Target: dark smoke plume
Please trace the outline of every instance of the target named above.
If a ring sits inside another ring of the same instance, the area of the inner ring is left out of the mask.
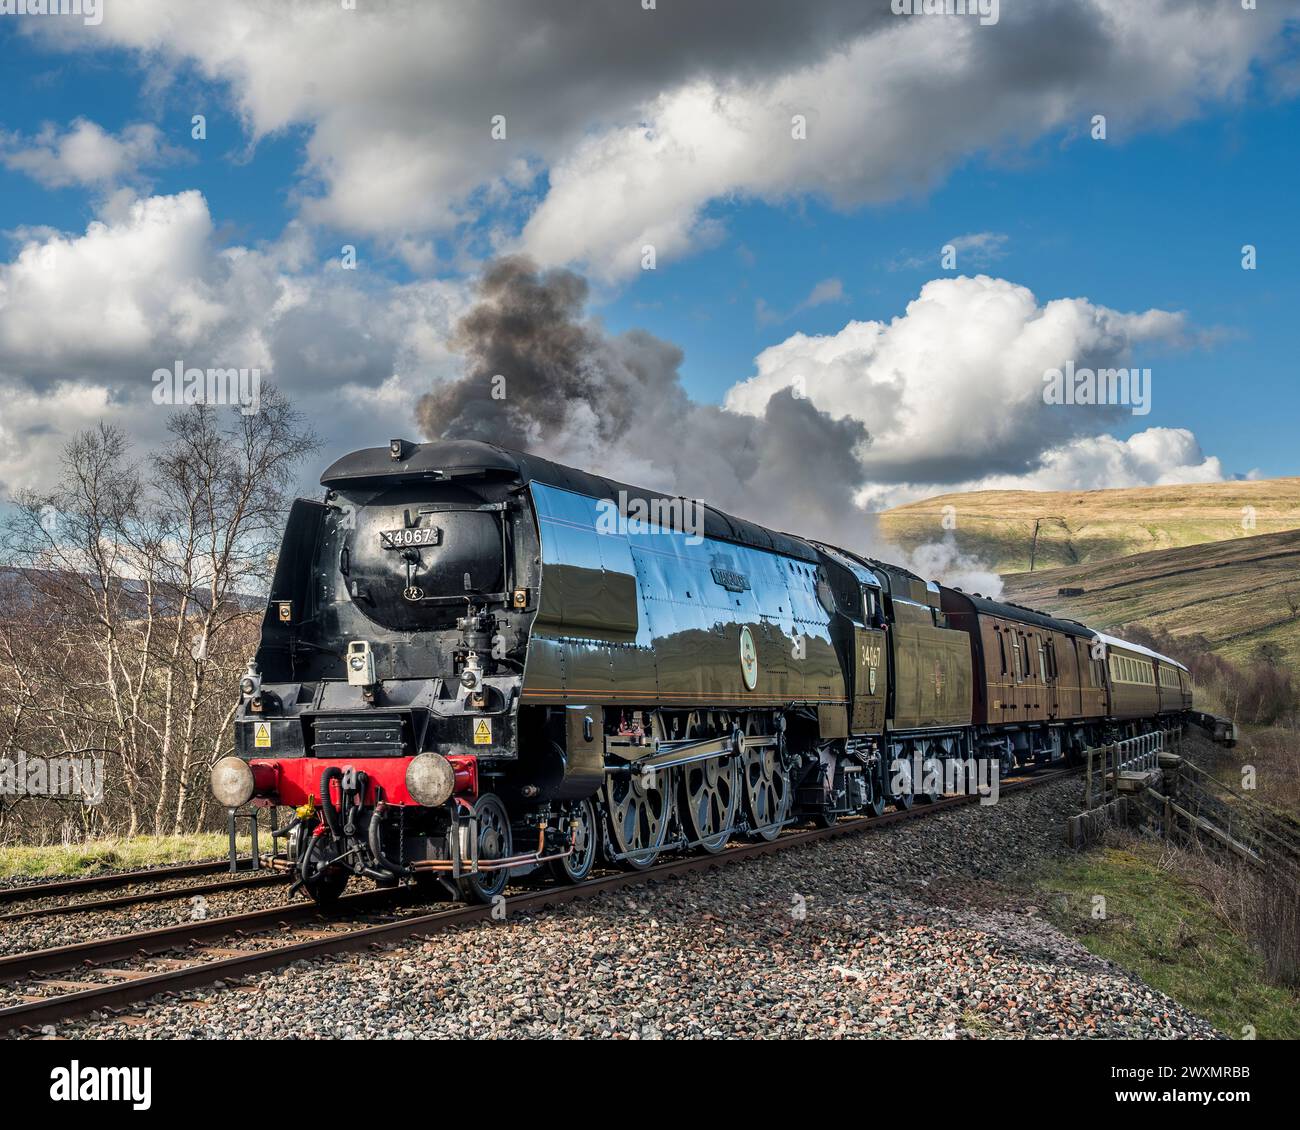
[[[834,419],[786,391],[773,394],[760,418],[693,401],[680,382],[681,349],[640,329],[612,337],[584,313],[589,290],[584,279],[567,269],[542,272],[526,257],[506,257],[490,263],[479,283],[479,302],[459,323],[453,345],[466,357],[466,375],[423,396],[418,407],[418,423],[426,436],[480,439],[528,451],[635,485],[705,500],[723,510],[775,528],[869,550],[873,518],[853,504],[853,494],[866,478],[855,452],[870,440],[859,421]]]

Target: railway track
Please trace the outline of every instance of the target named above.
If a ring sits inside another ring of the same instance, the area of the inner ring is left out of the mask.
[[[501,915],[496,906],[456,904],[436,911],[394,916],[392,912],[418,893],[406,888],[400,891],[372,890],[342,897],[328,915],[309,902],[208,919],[123,936],[0,957],[0,985],[18,1001],[0,1009],[0,1032],[41,1026],[101,1010],[119,1009],[162,993],[180,991],[282,967],[295,961],[351,952],[426,936]],[[575,885],[521,891],[505,899],[507,915],[554,906],[654,880],[726,866],[773,853],[879,828],[977,802],[979,796],[956,796],[879,816],[843,820],[829,827],[787,832],[775,840],[738,843],[716,854],[686,856],[641,870],[613,872]],[[1002,793],[1018,792],[1078,772],[1063,768],[1005,780],[999,788]]]
[[[132,871],[113,872],[81,878],[0,888],[0,905],[36,900],[41,898],[74,895],[89,891],[98,891],[154,882],[163,882],[229,870],[228,860],[216,860]]]
[[[285,874],[264,871],[250,874],[243,878],[235,878],[182,886],[171,886],[153,890],[136,892],[104,898],[25,908],[0,914],[0,927],[7,923],[37,918],[113,909],[133,905],[249,889],[274,884],[285,884],[289,878]]]

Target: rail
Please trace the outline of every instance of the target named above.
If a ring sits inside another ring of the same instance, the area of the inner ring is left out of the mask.
[[[22,884],[0,889],[0,904],[18,902],[95,890],[102,890],[197,876],[228,870],[227,860],[216,860],[129,871],[114,871],[92,876],[70,879],[63,879],[42,883]]]

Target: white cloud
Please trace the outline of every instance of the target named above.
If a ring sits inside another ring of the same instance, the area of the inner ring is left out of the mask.
[[[12,262],[0,266],[0,364],[32,372],[59,373],[67,368],[137,358],[152,344],[173,353],[179,343],[193,341],[209,332],[222,316],[223,306],[210,278],[212,224],[204,198],[196,190],[175,195],[133,201],[118,221],[95,220],[81,236],[54,235],[25,244]]]
[[[844,302],[847,297],[844,291],[842,281],[838,278],[828,278],[817,283],[796,309],[800,311],[828,303]]]
[[[156,164],[170,155],[158,128],[150,124],[139,123],[126,126],[119,135],[113,135],[92,121],[79,117],[61,134],[54,125],[47,125],[30,139],[18,134],[0,134],[0,160],[8,169],[26,174],[46,187],[57,188],[72,186],[105,186],[136,178],[144,167]]]
[[[114,419],[115,415],[111,392],[104,385],[86,381],[62,381],[47,389],[35,389],[0,375],[0,502],[8,489],[52,485],[58,475],[58,456],[67,437],[102,420]]]
[[[1094,112],[1108,112],[1112,128],[1178,120],[1195,113],[1203,100],[1232,96],[1279,25],[1246,19],[1230,5],[1129,4],[1126,0],[1094,0],[1090,3],[1034,6],[1006,12],[994,35],[971,20],[904,20],[857,40],[813,63],[746,84],[705,79],[660,93],[635,122],[591,133],[550,171],[550,191],[523,231],[522,246],[545,263],[576,261],[603,275],[624,276],[637,270],[642,244],[654,244],[661,259],[692,251],[709,201],[739,195],[778,203],[797,193],[815,193],[840,206],[892,200],[930,187],[965,155],[1029,142],[1051,131],[1075,128]],[[792,137],[793,116],[806,118],[806,138]]]
[[[1227,476],[1218,457],[1205,456],[1193,433],[1185,428],[1153,427],[1122,440],[1107,434],[1079,438],[1043,453],[1041,467],[1023,476],[994,476],[982,481],[976,489],[997,489],[1084,490],[1139,486],[1222,481]]]
[[[1005,255],[1005,246],[1010,238],[1004,233],[984,231],[954,237],[946,242],[957,254],[959,264],[981,266]]]
[[[1224,477],[1218,459],[1205,459],[1189,431],[1154,427],[1123,441],[1107,433],[1131,417],[1125,407],[1045,404],[1043,373],[1072,359],[1080,367],[1147,367],[1142,352],[1186,343],[1189,336],[1184,316],[1170,311],[1120,312],[1078,297],[1040,303],[1028,289],[998,278],[961,276],[928,281],[903,314],[889,322],[853,321],[831,336],[796,334],[758,354],[755,375],[728,390],[726,408],[751,415],[760,415],[773,395],[789,387],[835,418],[861,421],[871,440],[858,454],[866,476],[859,500],[875,509],[946,490],[1015,485],[1039,488],[1121,486],[1158,482],[1207,481]],[[1152,395],[1158,406],[1162,394],[1161,369],[1155,366]]]
[[[303,229],[293,224],[278,242],[261,246],[219,247],[206,201],[198,191],[130,200],[115,196],[82,234],[46,232],[33,236],[0,271],[0,492],[15,486],[48,483],[58,466],[49,456],[73,432],[100,417],[120,422],[145,446],[163,439],[167,407],[152,404],[152,371],[173,366],[260,368],[263,379],[284,387],[322,435],[331,454],[413,430],[415,400],[457,367],[445,344],[464,297],[460,283],[431,281],[402,285],[372,284],[317,258]]]
[[[1244,14],[1233,4],[1186,4],[1179,0],[1051,0],[1005,7],[995,28],[960,19],[895,19],[886,6],[831,0],[811,8],[781,0],[724,0],[645,11],[635,3],[590,5],[576,21],[568,7],[513,0],[467,5],[458,0],[405,4],[370,0],[350,11],[337,4],[266,4],[260,0],[182,6],[171,0],[139,0],[129,5],[107,5],[103,25],[89,30],[63,21],[35,21],[29,30],[89,49],[127,47],[148,63],[161,89],[169,71],[190,64],[212,82],[226,84],[253,140],[301,125],[307,128],[303,216],[355,235],[380,237],[418,265],[432,262],[421,236],[454,228],[504,204],[505,224],[493,238],[510,240],[525,217],[520,246],[545,264],[578,263],[600,276],[628,275],[639,267],[642,244],[655,244],[661,262],[718,236],[709,202],[747,196],[777,203],[810,192],[841,206],[894,200],[929,188],[962,159],[1081,129],[1093,112],[1107,113],[1111,137],[1187,118],[1208,101],[1237,96],[1256,63],[1277,51],[1286,14],[1274,7]],[[540,172],[548,173],[546,195],[535,209],[529,193]],[[489,126],[497,113],[506,117],[507,137],[494,141]],[[794,114],[807,121],[806,140],[791,138]]]
[[[674,11],[644,11],[639,4],[588,6],[577,19],[572,8],[509,0],[469,5],[456,0],[368,0],[352,9],[333,3],[226,0],[219,4],[177,4],[172,0],[135,0],[130,4],[107,5],[103,25],[87,30],[61,21],[42,21],[24,30],[85,49],[126,48],[137,53],[161,89],[182,64],[227,87],[253,141],[299,125],[308,126],[306,172],[317,191],[300,193],[305,217],[360,235],[400,239],[476,219],[484,202],[511,198],[591,127],[635,116],[648,98],[703,68],[721,74],[782,65],[823,51],[840,37],[888,18],[888,13],[864,12],[856,0],[831,0],[813,12],[791,10],[786,0],[719,0]],[[494,115],[506,117],[507,135],[500,141],[490,133]]]
[[[886,265],[889,270],[933,268],[939,265],[947,269],[968,271],[973,268],[981,268],[1005,256],[1009,236],[1004,233],[985,231],[952,237],[940,247],[924,254],[908,253],[900,255]],[[954,263],[948,261],[947,256],[949,247],[953,253]]]
[[[787,313],[783,313],[770,307],[762,298],[757,299],[755,305],[756,319],[760,325],[769,325],[788,320],[798,314],[825,304],[846,302],[848,298],[841,279],[833,277],[822,280],[815,284],[807,296],[798,303]]]

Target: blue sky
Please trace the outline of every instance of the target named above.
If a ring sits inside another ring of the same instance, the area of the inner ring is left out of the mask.
[[[295,230],[311,252],[288,271],[311,287],[354,286],[357,338],[379,335],[362,308],[414,289],[454,309],[493,249],[539,251],[543,267],[570,267],[591,278],[589,313],[614,334],[640,327],[684,350],[679,380],[694,402],[716,404],[755,373],[758,354],[797,335],[839,335],[849,322],[898,320],[929,282],[980,273],[1031,290],[1038,304],[1075,298],[1123,315],[1152,310],[1184,315],[1183,334],[1123,331],[1124,341],[1091,344],[1154,371],[1151,415],[1109,417],[1103,432],[1122,441],[1147,428],[1187,429],[1221,476],[1297,474],[1295,432],[1300,406],[1293,333],[1300,296],[1300,223],[1295,206],[1300,107],[1294,75],[1293,23],[1216,61],[1214,27],[1205,29],[1206,81],[1182,74],[1111,106],[1104,90],[1057,113],[1037,112],[1028,93],[1020,119],[944,139],[918,131],[913,143],[936,154],[904,194],[879,190],[879,157],[856,162],[841,144],[845,175],[827,170],[826,152],[773,177],[739,157],[683,202],[654,271],[615,270],[589,249],[581,193],[574,213],[574,169],[589,169],[592,184],[620,158],[618,129],[646,123],[667,134],[672,99],[687,100],[702,73],[729,97],[760,104],[771,86],[718,61],[684,75],[651,76],[619,106],[602,101],[500,151],[531,166],[503,182],[488,156],[434,162],[415,198],[447,202],[459,219],[449,224],[377,181],[371,211],[341,190],[351,160],[365,171],[369,144],[389,130],[416,160],[462,123],[438,123],[439,103],[428,94],[429,133],[416,126],[424,106],[415,100],[399,118],[374,91],[371,116],[266,92],[251,76],[269,65],[209,11],[211,40],[194,41],[176,13],[142,2],[138,19],[104,23],[109,36],[43,35],[16,19],[0,20],[0,53],[8,80],[0,112],[0,261],[14,261],[23,245],[47,241],[49,228],[77,240],[93,220],[121,223],[127,203],[199,190],[212,228],[205,246],[215,272],[226,248],[274,248]],[[80,119],[114,136],[143,123],[157,127],[154,151],[137,166],[59,186],[31,172],[20,156],[67,132]],[[3,321],[21,312],[0,303],[0,384],[44,396],[63,361],[4,350]],[[414,365],[394,341],[392,366],[408,406],[426,383],[455,377],[454,358]],[[1104,429],[1071,425],[1018,458],[1028,486],[1070,485],[1060,477],[1034,478],[1034,469],[1079,435]],[[950,239],[989,232],[993,255],[962,254],[956,270],[943,270],[938,249]],[[0,439],[68,430],[62,409],[42,423],[37,401]],[[981,474],[945,479],[900,473],[893,459],[890,474],[910,489],[994,482]],[[365,271],[344,281],[329,268],[343,242],[356,244]],[[808,82],[808,67],[831,66],[810,46],[787,65],[790,83]],[[226,310],[240,341],[275,333],[246,312]],[[104,377],[106,405],[124,414],[139,390]],[[843,416],[852,387],[812,393],[817,409]],[[341,375],[358,404],[385,374]],[[1106,141],[1089,138],[1089,108],[1112,110]],[[97,372],[83,350],[66,376],[91,387]],[[198,267],[194,282],[213,303],[234,301]],[[626,245],[653,229],[630,200]],[[0,460],[0,484],[26,482],[22,459]],[[952,406],[933,392],[914,401],[918,412],[941,415]],[[887,22],[865,27],[858,45],[900,32]],[[1258,270],[1241,270],[1241,246],[1258,247]],[[453,327],[430,314],[430,338],[449,339]],[[422,260],[404,252],[404,241],[428,244],[435,252]],[[323,387],[307,407],[327,417],[330,390]],[[207,140],[189,137],[194,113],[206,115]],[[180,349],[169,336],[140,362]],[[557,103],[572,67],[557,59]],[[1198,35],[1169,15],[1169,37]],[[865,365],[862,400],[882,377]],[[273,13],[257,12],[271,36],[282,33]],[[820,283],[832,296],[818,305],[806,301]],[[539,217],[578,216],[545,230]],[[1188,476],[1210,474],[1194,455]],[[158,427],[141,419],[144,443]],[[1112,0],[1094,0],[1101,21]],[[1078,11],[1049,5],[1064,20]],[[1237,67],[1229,83],[1215,68]],[[600,79],[620,92],[618,75]]]

